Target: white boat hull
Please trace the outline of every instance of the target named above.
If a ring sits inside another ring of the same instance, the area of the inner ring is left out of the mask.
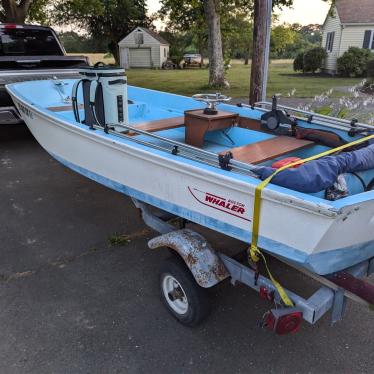
[[[141,146],[129,140],[121,140],[81,127],[76,126],[34,106],[16,96],[10,91],[23,119],[38,142],[54,157],[68,167],[104,185],[157,207],[202,225],[249,243],[251,239],[253,204],[255,184],[233,178],[219,170],[212,167],[202,167],[196,162],[186,162],[163,152]],[[286,259],[320,274],[330,273],[358,263],[373,256],[374,208],[374,200],[368,201],[363,204],[353,204],[337,210],[327,205],[315,204],[297,197],[266,188],[263,195],[259,246],[271,253]]]

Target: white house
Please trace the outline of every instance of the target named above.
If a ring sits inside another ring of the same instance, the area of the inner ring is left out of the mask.
[[[169,43],[158,34],[155,32],[146,28],[141,27],[137,27],[129,34],[118,43],[119,47],[120,61],[121,66],[127,69],[132,68],[161,68],[163,64],[167,59],[169,55]]]
[[[332,7],[323,25],[323,33],[322,46],[326,49],[327,57],[325,61],[325,65],[323,70],[334,75],[337,70],[337,59],[350,47],[368,48],[374,51],[374,0],[336,0],[335,6]]]

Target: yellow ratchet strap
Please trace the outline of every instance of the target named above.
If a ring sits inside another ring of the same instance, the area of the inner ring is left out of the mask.
[[[265,257],[258,247],[258,243],[261,208],[261,198],[263,189],[267,186],[276,175],[286,169],[327,156],[353,146],[364,142],[374,138],[374,135],[370,135],[339,147],[325,151],[321,153],[302,160],[297,161],[284,166],[276,170],[274,173],[257,185],[255,192],[252,231],[252,237],[250,249],[250,257],[253,262],[258,262],[262,257],[270,279],[277,290],[284,304],[291,307],[295,306],[286,293],[281,285],[272,275],[267,264]]]

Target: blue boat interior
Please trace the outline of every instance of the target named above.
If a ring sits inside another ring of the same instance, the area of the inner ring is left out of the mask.
[[[145,123],[156,121],[180,118],[184,116],[185,111],[204,108],[204,104],[187,97],[150,90],[132,86],[128,86],[129,112],[129,125],[141,128]],[[19,84],[16,89],[22,88],[20,96],[37,106],[42,107],[46,112],[73,124],[79,125],[75,120],[73,110],[62,99],[70,95],[74,80],[64,80],[63,93],[50,81],[42,81],[38,82],[39,91],[35,91],[35,82],[26,82]],[[256,130],[240,125],[207,132],[204,137],[203,150],[212,152],[218,155],[231,149],[261,142],[276,138],[276,134]],[[374,178],[374,169],[345,175],[350,196],[361,194],[365,192],[365,188]],[[329,149],[329,147],[315,143],[310,145],[262,162],[258,163],[259,166],[270,166],[276,161],[291,157],[296,157],[304,159]],[[260,110],[224,104],[220,104],[218,108],[226,112],[236,113],[241,117],[250,119],[259,122],[264,112]],[[155,130],[152,133],[171,140],[185,143],[186,129],[182,122],[178,125],[171,128]],[[132,138],[146,141],[153,144],[162,144],[163,141],[146,135],[132,134]],[[362,135],[358,135],[353,138],[348,135],[346,130],[334,129],[334,133],[349,142],[359,139]],[[306,128],[327,129],[323,126],[312,122],[299,121],[298,125]],[[325,200],[325,191],[308,194]],[[82,103],[83,99],[81,92],[77,100]],[[80,115],[84,119],[84,111],[80,108]],[[64,110],[55,110],[63,106],[68,107]]]

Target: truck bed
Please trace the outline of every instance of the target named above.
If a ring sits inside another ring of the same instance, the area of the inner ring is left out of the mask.
[[[78,77],[77,69],[88,64],[88,59],[84,56],[67,56],[63,46],[54,30],[48,27],[33,25],[0,24],[0,125],[23,123],[18,114],[17,110],[5,89],[6,84],[32,80],[38,80],[58,78],[65,79],[74,78]]]

